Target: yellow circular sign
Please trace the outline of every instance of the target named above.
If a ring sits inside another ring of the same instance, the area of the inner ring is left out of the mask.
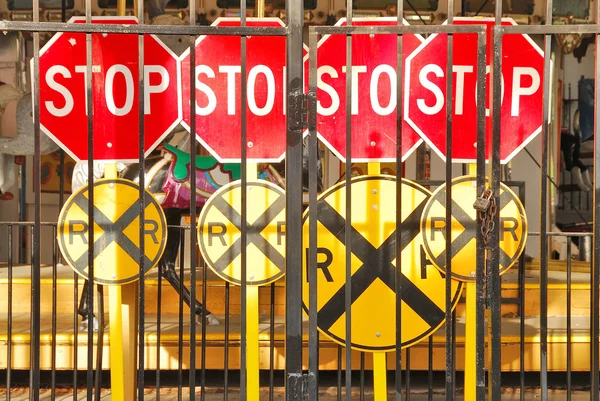
[[[120,179],[102,179],[93,182],[93,250],[94,254],[93,277],[89,277],[89,208],[89,185],[84,186],[71,195],[63,207],[59,216],[58,231],[58,243],[65,260],[81,276],[98,284],[117,285],[129,283],[139,279],[141,250],[140,245],[140,205],[139,186],[131,181]],[[144,271],[147,272],[157,264],[165,250],[167,239],[167,227],[164,213],[159,203],[149,192],[145,191],[144,224]]]
[[[480,194],[477,193],[476,177],[470,176],[464,176],[453,179],[451,184],[452,204],[451,250],[452,254],[451,274],[454,279],[467,282],[475,282],[477,217],[477,212],[472,205]],[[527,236],[527,222],[525,210],[519,199],[509,187],[501,182],[500,188],[498,209],[500,222],[499,229],[500,264],[499,269],[500,274],[505,273],[517,260],[525,248]],[[424,246],[427,256],[436,267],[445,274],[446,246],[445,234],[446,220],[446,188],[445,184],[436,189],[424,210],[421,225]]]
[[[317,264],[311,268],[316,269],[317,291],[317,325],[320,331],[342,345],[346,345],[346,323],[345,294],[346,272],[346,228],[350,228],[351,274],[351,345],[353,349],[370,352],[393,351],[396,346],[396,303],[395,282],[397,273],[396,244],[396,180],[394,176],[381,175],[354,177],[351,181],[350,226],[346,219],[346,180],[330,188],[319,197],[317,205]],[[401,182],[402,199],[401,222],[401,246],[402,344],[403,348],[411,346],[433,334],[444,323],[446,305],[445,280],[438,270],[422,259],[422,238],[420,234],[420,221],[423,210],[431,194],[427,189],[403,178]],[[309,305],[309,210],[304,214],[303,233],[303,243],[305,255],[303,273],[303,307],[307,314]],[[453,280],[451,289],[452,309],[457,305],[463,284]]]
[[[276,281],[285,274],[285,222],[285,192],[278,186],[266,181],[247,181],[246,198],[246,284],[260,286]],[[241,181],[237,180],[222,187],[212,195],[204,206],[199,218],[198,231],[198,242],[201,253],[209,267],[219,276],[230,283],[241,285],[242,227],[242,188]]]

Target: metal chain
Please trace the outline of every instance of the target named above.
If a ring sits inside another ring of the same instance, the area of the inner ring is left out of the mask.
[[[494,196],[490,196],[491,190],[487,188],[484,193],[484,197],[490,197],[490,202],[489,206],[485,212],[478,212],[478,216],[482,223],[481,228],[481,232],[485,245],[489,244],[491,233],[494,229],[495,226],[494,219],[497,209],[496,204],[496,200]]]

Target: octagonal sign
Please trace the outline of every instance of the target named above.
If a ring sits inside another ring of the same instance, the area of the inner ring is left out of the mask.
[[[361,35],[352,35],[352,67],[351,112],[352,116],[351,143],[352,151],[351,158],[353,162],[385,161],[396,162],[397,114],[397,85],[396,81],[397,49],[397,35],[389,34]],[[346,35],[324,35],[318,44],[317,57],[317,135],[342,162],[346,162],[346,102],[348,98],[346,91]],[[422,141],[411,126],[403,121],[402,128],[402,160],[406,159],[418,146]],[[422,36],[405,34],[403,38],[403,59],[411,54],[423,41]],[[353,18],[352,25],[397,25],[396,17],[383,18]],[[304,59],[305,75],[310,75],[308,54]],[[336,26],[346,26],[346,18],[337,21]],[[307,77],[305,86],[309,87]]]
[[[117,161],[134,162],[139,161],[139,97],[138,34],[92,34],[92,76],[94,160],[109,162]],[[88,160],[88,120],[86,78],[86,35],[82,33],[57,33],[40,51],[39,70],[41,129],[77,161]],[[180,71],[178,57],[154,35],[144,35],[144,145],[144,151],[147,156],[181,120]],[[137,19],[133,17],[92,17],[92,24],[138,24]],[[85,17],[72,17],[68,23],[85,23]]]
[[[206,35],[198,38],[195,47],[195,103],[196,138],[207,150],[221,162],[240,162],[242,150],[241,85],[241,41],[239,36]],[[246,41],[246,134],[247,160],[255,162],[278,162],[283,159],[286,147],[286,98],[285,94],[286,78],[286,36],[249,36]],[[190,49],[181,55],[183,98],[183,125],[190,132]],[[250,27],[283,27],[284,23],[278,18],[248,18],[246,25]],[[219,18],[214,21],[213,26],[240,26],[240,18]]]
[[[544,58],[543,52],[528,35],[504,34],[502,42],[502,88],[500,154],[501,163],[507,163],[542,130]],[[431,36],[406,59],[405,78],[405,119],[437,153],[442,159],[446,160],[446,114],[447,34],[436,34]],[[477,156],[477,33],[453,34],[453,116],[452,162],[463,163],[475,163]],[[489,108],[491,94],[490,81],[490,66],[493,62],[492,32],[494,24],[494,18],[458,18],[454,20],[454,24],[483,24],[487,26],[486,83],[486,132],[487,138],[486,161],[491,159],[491,118]],[[503,18],[502,25],[516,25],[515,21],[510,18]]]

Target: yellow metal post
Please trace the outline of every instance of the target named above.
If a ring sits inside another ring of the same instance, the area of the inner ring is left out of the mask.
[[[116,401],[125,401],[135,399],[136,390],[135,381],[137,365],[136,361],[138,309],[138,281],[123,285],[112,285],[108,287],[109,293],[109,319],[111,382],[111,398]],[[105,178],[117,178],[116,164],[107,164],[105,168]]]
[[[466,298],[465,333],[465,357],[464,390],[465,400],[474,400],[476,396],[476,304],[477,300],[476,295],[476,284],[472,282],[466,282]],[[476,176],[477,173],[476,164],[468,164],[469,175]],[[475,266],[472,267],[475,271]]]
[[[259,286],[248,286],[246,291],[247,303],[246,317],[247,343],[247,390],[248,388],[247,397],[249,401],[259,401],[259,341],[258,337],[259,327]]]
[[[111,383],[111,398],[116,401],[127,401],[135,399],[136,393],[136,364],[138,308],[138,281],[129,284],[109,286],[109,320]],[[105,178],[118,178],[116,164],[107,164],[105,168]],[[117,16],[126,16],[126,0],[117,0]]]
[[[374,401],[387,401],[387,388],[386,377],[387,373],[386,360],[386,352],[374,352],[373,355],[373,367],[374,389]]]
[[[374,391],[374,401],[387,401],[387,377],[386,356],[386,352],[375,352],[373,355],[373,369]],[[381,170],[380,162],[368,162],[367,167],[368,175],[379,175]]]
[[[476,395],[476,300],[476,283],[467,282],[466,285],[466,305],[465,328],[465,362],[464,385],[464,394],[465,400],[474,400]]]

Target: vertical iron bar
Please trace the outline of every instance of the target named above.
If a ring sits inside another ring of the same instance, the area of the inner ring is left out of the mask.
[[[183,297],[185,274],[185,251],[185,242],[183,239],[185,238],[186,232],[184,228],[179,228],[181,241],[180,242],[180,250],[179,254],[183,256],[180,257],[180,264],[179,268],[180,270],[179,295],[179,309],[178,314],[179,318],[178,327],[178,374],[177,381],[178,387],[178,401],[182,401],[183,373],[183,304],[184,302]],[[190,348],[192,343],[191,336],[189,339]],[[195,304],[191,300],[189,304]],[[189,52],[193,54],[193,51]]]
[[[161,327],[162,321],[161,317],[162,307],[162,273],[163,275],[162,267],[162,263],[159,263],[157,267],[158,267],[158,277],[157,300],[157,309],[156,350],[156,385],[155,389],[156,393],[156,401],[160,401],[161,397],[160,395],[161,381],[160,377],[161,363],[160,365],[161,357],[160,355],[161,351]],[[183,282],[184,277],[180,276],[180,277]],[[184,254],[181,254],[183,258]]]
[[[492,216],[494,228],[491,232],[489,238],[491,249],[488,248],[489,257],[488,274],[490,279],[488,287],[492,301],[491,306],[491,384],[492,390],[491,401],[500,401],[501,372],[500,359],[501,350],[500,345],[501,338],[500,311],[500,289],[499,262],[499,237],[498,233],[499,221],[499,212]],[[497,205],[499,201],[499,190],[501,170],[499,157],[501,129],[501,113],[502,41],[501,25],[502,21],[502,2],[496,2],[495,13],[495,25],[493,37],[494,45],[492,73],[492,99],[491,112],[493,125],[492,130],[491,157],[489,161],[491,168],[490,186]],[[486,155],[490,153],[486,150]]]
[[[429,336],[428,343],[428,401],[432,401],[433,399],[433,336]]]
[[[345,310],[345,391],[346,401],[351,401],[351,377],[352,373],[351,354],[352,335],[351,330],[352,324],[352,297],[351,293],[352,285],[352,234],[351,230],[352,226],[352,217],[351,180],[352,148],[351,144],[352,140],[352,115],[351,111],[353,78],[352,73],[352,57],[353,53],[352,40],[352,35],[346,35],[346,89],[345,87],[346,109],[345,113],[346,121],[346,146],[345,175],[346,179],[345,194],[345,238],[344,242],[345,246],[345,284],[344,288],[345,300],[344,302]],[[353,0],[346,0],[346,20],[347,26],[352,26],[353,14]]]
[[[308,123],[309,133],[308,151],[309,155],[308,167],[309,171],[309,241],[308,279],[309,297],[309,330],[308,353],[309,362],[308,381],[308,398],[312,401],[318,400],[318,388],[316,379],[319,366],[318,353],[317,314],[318,310],[317,297],[317,221],[318,217],[317,208],[317,165],[318,151],[317,130],[317,57],[318,37],[316,33],[311,32],[309,38],[309,104],[309,119]]]
[[[33,32],[33,75],[36,79],[32,79],[33,107],[34,141],[33,180],[34,204],[34,219],[32,247],[33,255],[32,261],[31,292],[30,351],[31,355],[30,376],[30,399],[39,400],[40,368],[40,293],[41,246],[41,178],[40,174],[41,166],[41,139],[39,106],[40,102],[39,71],[39,59],[40,41],[39,32]],[[33,0],[33,23],[39,22],[39,0]]]
[[[202,320],[202,331],[201,354],[201,401],[205,401],[206,394],[206,327],[207,323],[206,322],[207,296],[207,264],[203,259],[202,264],[203,268],[202,289],[202,304],[203,306],[201,316]]]
[[[26,192],[27,184],[27,158],[23,158],[23,162],[19,168],[21,184],[19,190],[19,221],[22,222],[27,220],[27,190]],[[26,241],[27,235],[27,227],[23,225],[18,227],[19,237],[19,243],[23,245]],[[22,264],[26,263],[26,251],[24,246],[19,246],[18,263]],[[39,75],[39,61],[38,64],[38,73]],[[34,88],[32,85],[32,93]]]
[[[8,311],[7,334],[7,362],[6,381],[7,401],[10,401],[11,396],[12,372],[12,342],[13,320],[13,313],[12,309],[13,303],[13,237],[14,233],[13,226],[9,224],[7,229],[8,231],[8,256],[7,265],[8,283],[7,306]]]
[[[240,242],[241,246],[241,286],[240,290],[241,304],[241,316],[240,373],[240,401],[247,401],[247,300],[247,195],[247,145],[247,112],[246,108],[247,100],[247,36],[240,36],[240,51],[241,65],[240,84],[241,136],[241,217]],[[246,16],[247,8],[246,0],[241,0],[240,17],[240,26],[246,26]]]
[[[224,401],[228,401],[229,379],[228,375],[229,363],[229,342],[230,320],[230,285],[228,281],[225,284],[225,336],[224,359]]]
[[[485,253],[486,251],[481,230],[482,221],[477,219],[476,244],[477,249],[476,256],[476,344],[476,397],[477,401],[484,401],[486,397],[485,378],[485,333],[486,329],[485,314],[485,306],[486,300],[485,293],[486,259]],[[487,154],[486,139],[486,118],[483,108],[477,108],[477,187],[478,193],[483,193],[486,184],[485,171],[485,159]],[[481,88],[477,93],[477,104],[485,104],[487,91],[485,74],[486,62],[486,31],[478,32],[477,81],[477,87]]]
[[[197,260],[196,255],[197,241],[197,220],[196,222],[197,212],[196,202],[197,196],[196,190],[197,184],[196,180],[197,172],[193,161],[190,170],[190,190],[191,194],[190,203],[190,290],[190,328],[189,343],[190,349],[189,382],[190,398],[194,397],[195,392],[196,348],[196,274]],[[196,141],[193,139],[196,134],[197,116],[195,112],[196,98],[195,72],[196,62],[195,35],[190,36],[190,74],[189,78],[190,98],[189,112],[190,118],[190,139],[189,143],[190,153],[190,160],[196,161]],[[196,1],[189,1],[189,22],[190,26],[196,26]]]
[[[73,294],[74,316],[74,336],[73,365],[73,401],[77,401],[77,388],[78,366],[78,345],[79,337],[78,333],[79,329],[78,324],[78,303],[79,299],[78,288],[78,273],[74,272],[73,275],[74,285]]]
[[[274,365],[275,351],[274,347],[275,325],[275,283],[271,283],[270,300],[270,315],[269,348],[270,357],[269,359],[270,363],[269,370],[269,401],[274,401]]]
[[[146,206],[145,185],[145,172],[144,168],[145,160],[145,102],[139,100],[138,117],[138,129],[139,135],[138,139],[139,175],[139,247],[140,251],[138,263],[139,263],[139,272],[138,289],[139,293],[138,316],[138,365],[137,380],[138,400],[144,400],[144,378],[145,356],[145,273],[146,269],[151,267],[145,265],[145,210]],[[144,91],[145,79],[144,67],[145,35],[138,35],[138,99],[145,99]],[[144,1],[137,0],[137,17],[140,24],[144,24]]]
[[[96,361],[95,384],[95,401],[100,401],[101,397],[102,373],[102,361],[103,347],[104,325],[104,288],[101,284],[97,286],[98,304],[98,318],[99,328],[97,336],[97,345],[98,343]]]
[[[520,363],[520,400],[525,401],[525,322],[525,293],[526,270],[525,263],[525,256],[523,253],[519,259],[519,305],[520,327],[520,356],[521,354]],[[524,184],[519,187],[519,197],[522,204],[525,205],[526,201],[525,185]]]
[[[365,353],[361,351],[360,356],[360,392],[359,399],[360,401],[364,401],[365,397]]]
[[[51,345],[52,358],[51,365],[51,399],[56,399],[56,345],[57,323],[57,267],[59,255],[57,236],[57,225],[52,226],[53,233],[52,237],[53,241],[53,253],[52,276],[52,317],[51,330],[52,334]]]
[[[566,377],[567,387],[567,401],[571,401],[571,395],[572,385],[571,381],[572,355],[572,336],[571,313],[571,304],[572,296],[571,292],[572,264],[571,255],[572,251],[571,244],[571,237],[567,237],[567,252],[566,256],[567,262],[567,292],[566,296],[567,318],[566,326],[567,334],[567,359],[566,363],[567,367]]]
[[[600,339],[600,259],[600,165],[600,126],[596,118],[594,141],[594,177],[593,181],[594,185],[593,204],[593,233],[594,243],[593,262],[591,266],[591,298],[590,351],[590,373],[591,371],[590,385],[591,401],[600,401],[600,361],[599,357]],[[595,116],[600,115],[600,102],[596,100],[600,98],[600,86],[598,83],[600,79],[600,64],[597,59],[600,46],[600,37],[597,33],[595,40],[596,44],[595,76]],[[596,24],[600,29],[600,1],[596,5]]]
[[[451,275],[452,267],[451,253],[452,245],[451,224],[445,224],[445,262],[446,266],[445,281],[445,310],[446,322],[445,326],[446,342],[446,372],[445,376],[446,380],[445,386],[446,400],[450,401],[454,400],[454,365],[455,361],[454,352],[452,345],[453,334],[452,315],[452,279]],[[446,186],[445,201],[445,221],[448,222],[452,221],[452,190],[451,186],[452,176],[452,140],[453,126],[452,122],[453,104],[453,74],[447,74],[446,83],[446,154],[445,177]],[[447,38],[447,52],[446,71],[452,71],[453,63],[453,35],[449,34]],[[448,11],[449,9],[447,24],[449,25],[453,24],[453,20],[454,0],[448,0]]]
[[[87,108],[88,112],[87,121],[88,159],[88,225],[89,229],[88,234],[88,255],[89,277],[87,289],[87,298],[89,303],[87,347],[87,400],[92,401],[93,391],[93,338],[94,332],[93,328],[94,312],[94,285],[93,281],[94,273],[94,194],[93,159],[94,143],[93,139],[94,125],[92,64],[93,62],[92,52],[93,40],[91,34],[86,33],[86,80]],[[91,24],[91,17],[92,13],[91,0],[85,0],[85,14],[86,24]]]
[[[402,397],[402,289],[402,265],[401,251],[403,246],[402,241],[402,172],[402,150],[403,140],[402,136],[403,120],[403,84],[404,80],[399,77],[403,77],[403,35],[397,35],[397,40],[396,79],[396,148],[396,199],[395,206],[396,210],[395,223],[395,241],[396,245],[395,252],[396,267],[395,274],[395,302],[396,314],[395,318],[396,330],[396,351],[395,378],[395,401],[401,401]],[[397,10],[396,18],[398,27],[403,25],[404,9],[404,2],[401,0],[397,0],[396,4]]]
[[[303,125],[302,120],[304,91],[303,82],[303,1],[286,1],[286,17],[288,29],[286,48],[286,61],[287,75],[286,80],[288,113],[286,117],[286,182],[302,183]],[[286,401],[302,401],[302,306],[300,301],[302,297],[302,244],[300,240],[296,241],[287,240],[286,246]],[[302,185],[289,185],[286,190],[286,238],[302,239],[302,219],[303,205],[302,201],[303,191]]]
[[[410,372],[410,348],[407,348],[406,351],[405,360],[406,360],[405,364],[406,364],[405,370],[406,380],[405,378],[406,398],[405,396],[406,401],[410,401],[411,395],[410,396],[411,391]]]
[[[548,220],[547,210],[548,202],[548,184],[547,180],[548,170],[548,153],[550,129],[550,112],[549,107],[552,94],[550,93],[552,74],[550,60],[552,52],[552,39],[551,35],[544,35],[544,52],[543,111],[541,143],[541,170],[540,174],[541,188],[540,206],[541,208],[540,231],[540,345],[540,367],[541,401],[548,401],[548,380],[547,376],[548,370],[548,313],[547,309],[548,291],[548,274],[547,270],[548,266],[548,238],[547,234]],[[553,0],[546,0],[546,17],[545,26],[552,26],[552,14]]]
[[[342,346],[338,344],[337,351],[338,349],[337,362],[338,360],[337,369],[337,401],[341,401],[342,399]]]

